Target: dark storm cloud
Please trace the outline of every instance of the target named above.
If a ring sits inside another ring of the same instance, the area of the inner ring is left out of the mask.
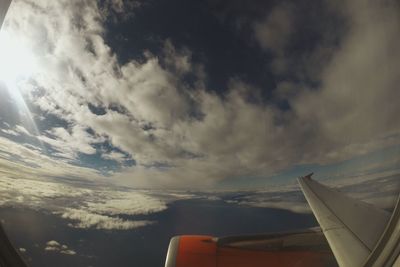
[[[107,142],[123,155],[108,153],[101,158],[120,160],[124,156],[135,161],[137,165],[124,168],[112,176],[113,181],[136,186],[206,186],[229,177],[270,175],[295,165],[308,164],[329,164],[348,159],[399,143],[400,126],[396,116],[400,111],[395,99],[399,99],[399,55],[396,49],[400,46],[398,5],[394,2],[357,2],[325,3],[320,17],[316,17],[318,12],[310,10],[314,19],[299,18],[301,10],[307,18],[308,12],[305,6],[290,2],[271,4],[252,19],[246,14],[237,18],[246,17],[245,25],[250,29],[244,36],[252,36],[253,44],[243,41],[243,26],[223,30],[231,18],[218,18],[225,6],[217,12],[201,9],[195,12],[192,7],[186,6],[190,14],[175,13],[188,22],[175,20],[177,29],[187,33],[194,30],[186,39],[161,23],[163,18],[150,17],[153,24],[147,24],[149,32],[155,32],[154,23],[166,31],[149,49],[137,49],[134,54],[117,54],[121,50],[110,37],[110,30],[124,23],[111,26],[97,2],[89,1],[76,5],[70,2],[36,1],[34,6],[28,1],[17,0],[13,4],[5,29],[22,38],[35,55],[38,67],[31,79],[34,83],[27,83],[20,88],[29,101],[45,114],[53,114],[67,123],[62,127],[50,127],[36,137],[60,152],[67,145],[66,153],[73,157],[79,153],[89,155],[105,152],[97,149],[96,144]],[[163,4],[154,3],[149,7],[138,7],[131,24],[139,23],[142,16],[161,13]],[[257,68],[255,82],[240,73],[254,57],[265,63],[252,62],[251,71]],[[345,18],[345,23],[338,25],[339,30],[332,33],[325,32],[338,24],[332,24],[339,17]],[[207,63],[207,58],[222,60],[214,66]],[[306,28],[315,21],[321,21],[322,26]],[[300,21],[308,22],[301,29]],[[210,16],[216,20],[201,20]],[[203,54],[206,60],[200,60],[199,54]],[[196,40],[203,40],[193,47]],[[28,154],[26,161],[33,161]],[[213,56],[225,52],[225,56]],[[273,81],[263,82],[266,77]],[[192,18],[197,26],[189,22]],[[219,75],[224,78],[217,82]],[[307,39],[307,31],[312,38]],[[215,33],[225,33],[218,37]]]

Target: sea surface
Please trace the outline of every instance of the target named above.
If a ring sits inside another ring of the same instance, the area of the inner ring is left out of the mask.
[[[275,232],[302,229],[317,226],[317,222],[312,214],[306,214],[296,213],[286,210],[266,208],[259,208],[242,205],[232,204],[217,200],[192,199],[176,201],[169,204],[168,209],[160,212],[147,215],[135,216],[125,216],[125,218],[152,220],[157,223],[131,230],[114,230],[80,229],[73,228],[68,225],[69,221],[47,211],[8,207],[0,209],[0,217],[11,240],[17,248],[23,248],[27,251],[21,253],[31,267],[62,266],[102,266],[114,266],[163,267],[170,238],[175,235],[196,234],[219,236]],[[46,244],[49,240],[54,240],[74,251],[75,255],[64,254],[59,251],[45,251]]]

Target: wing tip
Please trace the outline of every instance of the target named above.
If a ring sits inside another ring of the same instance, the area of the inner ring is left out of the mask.
[[[298,177],[299,182],[300,181],[303,180],[307,180],[305,179],[310,180],[312,179],[312,174],[313,176],[314,172],[312,172],[308,174],[307,175]]]

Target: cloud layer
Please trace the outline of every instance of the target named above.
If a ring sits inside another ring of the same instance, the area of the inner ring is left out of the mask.
[[[9,178],[2,177],[0,181],[0,207],[20,207],[50,212],[66,220],[66,224],[71,228],[106,230],[129,230],[152,225],[158,222],[153,219],[146,219],[146,215],[164,211],[168,208],[168,204],[178,200],[193,199],[205,199],[211,201],[224,201],[230,204],[280,209],[284,209],[300,213],[307,213],[311,212],[297,184],[272,187],[258,190],[238,191],[191,192],[172,190],[133,190],[129,188],[104,186],[95,186],[76,183],[68,184],[56,182]],[[322,182],[338,189],[353,197],[385,209],[392,210],[399,195],[398,188],[400,187],[399,170],[353,177],[349,178],[326,180]],[[58,251],[69,254],[69,249],[57,244],[52,241],[47,244],[45,251]],[[140,219],[134,217],[139,215]]]
[[[91,228],[107,230],[128,230],[156,223],[153,221],[124,219],[120,216],[145,215],[167,209],[166,203],[180,197],[180,195],[172,196],[168,198],[152,196],[150,192],[104,187],[91,187],[77,184],[73,185],[24,179],[4,178],[0,179],[1,188],[0,193],[1,199],[0,206],[29,207],[27,208],[49,211],[69,221],[69,226],[84,229]]]
[[[74,223],[70,223],[69,225],[74,228],[84,228],[82,229],[92,228],[106,230],[127,230],[145,226],[155,223],[151,221],[137,221],[125,220],[118,217],[112,217],[89,212],[85,210],[75,209],[68,209],[62,213],[60,217],[74,221]]]
[[[251,101],[261,88],[257,88],[233,76],[222,96],[207,89],[207,70],[192,59],[190,48],[176,48],[171,40],[164,40],[162,52],[158,56],[143,50],[143,57],[121,60],[107,43],[105,25],[111,17],[125,9],[120,1],[107,1],[104,7],[92,0],[76,3],[69,1],[41,1],[15,0],[12,5],[4,27],[5,32],[22,43],[32,52],[35,67],[28,80],[19,81],[18,86],[32,110],[34,118],[43,118],[38,133],[25,132],[15,126],[2,126],[5,138],[0,139],[0,153],[5,172],[15,172],[20,163],[30,166],[23,171],[26,175],[61,177],[70,176],[87,179],[101,178],[100,167],[88,168],[84,166],[82,158],[91,157],[115,162],[123,167],[116,172],[107,170],[113,182],[139,187],[179,187],[208,186],[233,177],[268,176],[296,165],[309,164],[331,164],[399,144],[400,124],[398,118],[400,108],[395,99],[399,98],[400,58],[396,48],[400,46],[398,5],[394,2],[355,1],[326,4],[330,12],[345,17],[344,30],[340,32],[339,43],[333,43],[325,34],[320,45],[310,51],[297,53],[295,59],[289,45],[298,26],[296,4],[280,5],[271,9],[262,20],[254,22],[254,38],[271,57],[272,71],[278,75],[287,74],[270,90],[274,92],[272,101]],[[28,146],[22,147],[13,137],[30,136],[31,140],[39,141],[50,153]],[[140,11],[140,4],[131,4],[131,12]],[[289,107],[283,109],[277,103],[283,99]],[[323,62],[317,72],[311,65]],[[194,83],[187,83],[187,74],[194,78]],[[14,157],[23,151],[19,163]],[[134,162],[128,166],[127,160]]]
[[[396,172],[390,172],[359,176],[350,178],[346,177],[339,181],[336,179],[320,181],[324,184],[337,189],[351,197],[391,211],[394,208],[399,196],[400,180],[400,174],[398,169]],[[219,196],[229,203],[258,207],[284,209],[299,213],[311,213],[311,210],[298,186],[290,186],[277,187],[266,190],[262,190],[228,194]]]

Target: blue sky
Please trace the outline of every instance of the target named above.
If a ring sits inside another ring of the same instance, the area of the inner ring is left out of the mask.
[[[368,1],[323,1],[316,3],[312,1],[251,1],[149,1],[89,0],[84,2],[14,0],[11,6],[1,33],[1,57],[5,63],[0,70],[0,157],[1,171],[6,177],[61,180],[68,179],[98,183],[108,182],[139,188],[184,188],[207,189],[246,188],[293,183],[295,177],[313,171],[323,178],[348,177],[397,169],[400,138],[399,99],[400,56],[396,49],[400,46],[398,5],[393,1],[380,2]]]

